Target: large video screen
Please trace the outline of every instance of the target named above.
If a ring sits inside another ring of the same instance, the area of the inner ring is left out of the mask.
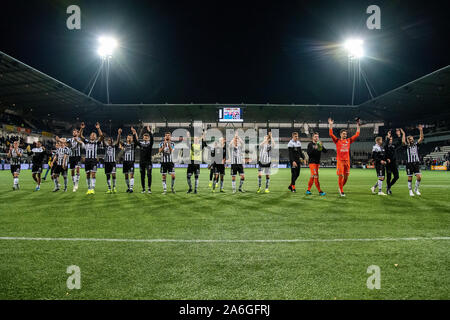
[[[237,107],[225,107],[220,109],[219,110],[219,122],[243,122],[242,111],[242,109]]]

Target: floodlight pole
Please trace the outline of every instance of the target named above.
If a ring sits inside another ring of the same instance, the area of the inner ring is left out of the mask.
[[[89,98],[95,85],[99,75],[100,75],[101,72],[103,68],[104,61],[102,60],[101,64],[94,77],[94,80],[90,89],[88,93],[88,96]]]
[[[109,78],[110,62],[110,58],[108,55],[106,58],[107,63],[106,64],[106,86],[107,100],[107,104],[110,104],[109,87]]]

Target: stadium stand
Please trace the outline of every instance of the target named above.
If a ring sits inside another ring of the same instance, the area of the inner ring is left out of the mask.
[[[123,128],[123,135],[127,134],[132,126],[139,128],[148,123],[153,128],[155,139],[155,151],[165,132],[180,128],[191,129],[194,121],[203,121],[203,129],[214,128],[225,134],[226,129],[232,128],[278,129],[280,140],[280,163],[287,162],[287,144],[293,131],[298,131],[305,149],[312,132],[319,132],[321,139],[330,151],[322,157],[324,164],[333,164],[336,154],[328,132],[327,118],[332,117],[335,121],[335,135],[342,128],[348,128],[351,135],[355,132],[354,118],[361,118],[363,122],[359,139],[351,146],[352,162],[360,164],[368,162],[375,137],[379,135],[385,137],[387,131],[401,126],[409,134],[418,136],[416,125],[420,123],[425,125],[425,140],[420,152],[425,161],[440,159],[441,154],[433,153],[435,146],[449,145],[450,137],[450,114],[448,107],[450,100],[450,65],[377,97],[358,106],[334,105],[316,105],[244,104],[104,104],[25,64],[0,51],[0,122],[2,126],[0,151],[4,151],[10,141],[10,135],[21,136],[28,145],[39,139],[48,142],[56,135],[67,136],[84,121],[92,129],[96,121],[100,122],[106,135],[116,137],[118,128]],[[218,107],[234,106],[243,108],[244,122],[232,124],[218,123]],[[404,158],[403,152],[399,152],[399,160]]]

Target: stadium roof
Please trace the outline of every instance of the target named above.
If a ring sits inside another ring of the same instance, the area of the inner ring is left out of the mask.
[[[361,112],[369,114],[376,117],[393,121],[408,121],[425,120],[450,119],[450,65],[447,66],[379,96],[360,105]]]
[[[0,51],[0,109],[8,108],[26,114],[32,111],[45,114],[51,114],[55,111],[62,110],[69,110],[80,107],[87,107],[91,108],[103,104],[98,101],[43,73]]]
[[[49,116],[54,119],[70,121],[77,119],[89,121],[110,121],[116,123],[157,122],[187,122],[200,119],[205,122],[216,122],[218,118],[217,108],[227,106],[235,106],[244,108],[243,118],[247,122],[289,122],[293,121],[304,122],[325,121],[330,116],[339,121],[351,121],[357,116],[367,121],[387,120],[396,121],[413,121],[426,118],[430,119],[446,117],[450,119],[450,65],[377,97],[358,106],[294,104],[290,105],[270,104],[112,104],[105,104],[19,61],[0,51],[0,110],[9,109],[17,111],[26,117],[44,118]]]

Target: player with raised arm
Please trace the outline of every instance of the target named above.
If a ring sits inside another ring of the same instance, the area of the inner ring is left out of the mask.
[[[125,176],[125,180],[127,187],[126,193],[133,193],[134,183],[134,175],[135,151],[136,145],[133,140],[133,134],[131,133],[126,136],[126,141],[121,143],[121,147],[124,151],[123,172]],[[132,126],[130,131],[135,132],[135,130]],[[122,131],[120,129],[120,134]],[[118,136],[119,140],[120,142],[120,138]]]
[[[356,120],[357,130],[355,135],[350,138],[347,138],[349,132],[345,129],[340,130],[340,138],[338,139],[333,133],[333,125],[334,121],[330,118],[328,119],[329,127],[329,134],[333,141],[336,145],[337,159],[337,172],[338,178],[339,192],[342,197],[346,197],[343,189],[348,179],[350,172],[350,145],[359,137],[360,131],[360,122],[359,118]]]
[[[232,192],[236,194],[236,175],[239,174],[240,176],[240,183],[238,191],[244,194],[245,190],[243,188],[245,178],[244,169],[244,141],[239,137],[237,133],[236,133],[229,145],[230,153],[231,170],[232,182]]]
[[[396,159],[396,151],[401,145],[401,133],[400,129],[396,129],[396,138],[393,137],[391,131],[388,131],[384,147],[385,149],[387,161],[386,168],[386,177],[387,189],[386,194],[391,195],[392,193],[391,188],[396,182],[399,178],[399,174],[398,167]],[[391,179],[393,175],[393,179]]]
[[[37,185],[36,186],[35,191],[39,191],[40,189],[41,180],[41,176],[43,164],[44,161],[46,156],[46,152],[45,148],[40,141],[37,141],[34,148],[31,148],[29,145],[26,150],[28,155],[33,157],[32,158],[32,177],[34,181],[35,181]]]
[[[99,124],[98,122],[94,125],[98,132],[98,137],[96,132],[91,132],[88,140],[83,136],[83,132],[85,128],[85,125],[83,121],[80,130],[80,138],[77,140],[82,143],[85,150],[85,162],[86,180],[88,188],[87,195],[91,194],[95,194],[95,190],[96,176],[98,160],[98,147],[103,142],[104,136]]]
[[[189,188],[187,193],[192,193],[192,185],[191,178],[194,174],[195,181],[194,190],[194,194],[197,194],[199,180],[200,168],[200,164],[202,161],[202,148],[204,145],[204,134],[200,137],[197,136],[191,137],[189,131],[187,133],[187,139],[190,145],[190,162],[187,169],[187,181]]]
[[[309,166],[311,174],[308,184],[308,188],[305,195],[311,195],[311,188],[314,183],[321,197],[327,194],[322,191],[320,186],[319,179],[319,173],[320,161],[322,152],[326,153],[327,149],[323,145],[323,144],[319,139],[319,133],[315,132],[312,136],[312,141],[308,145],[307,150]]]
[[[121,128],[118,131],[117,141],[113,141],[111,137],[105,138],[105,154],[104,159],[105,171],[107,182],[108,189],[106,193],[109,194],[117,192],[116,187],[116,151],[119,146],[120,142],[120,138]],[[111,182],[111,176],[112,178],[112,185]]]
[[[171,182],[171,189],[172,193],[175,193],[175,187],[174,189],[175,181],[175,173],[173,160],[172,156],[174,148],[174,144],[171,140],[172,138],[170,132],[166,132],[163,141],[159,145],[159,153],[161,153],[161,166],[160,171],[162,175],[163,194],[166,194],[167,190],[167,181],[166,183],[167,174],[170,174],[172,179]]]
[[[60,138],[57,144],[58,146],[56,152],[56,157],[54,157],[52,166],[56,166],[54,170],[52,179],[53,179],[55,186],[53,192],[56,192],[60,190],[59,177],[62,174],[64,181],[64,192],[66,192],[68,183],[67,177],[68,169],[68,163],[70,154],[70,150],[67,146],[67,142],[65,138]]]
[[[79,136],[79,130],[73,129],[72,133],[72,137],[67,139],[67,143],[69,147],[71,152],[69,158],[69,167],[71,171],[71,175],[73,184],[73,192],[76,192],[78,189],[80,176],[81,160],[81,144],[78,140]]]
[[[10,170],[13,177],[13,190],[18,190],[20,189],[19,184],[19,178],[21,167],[21,159],[23,155],[23,151],[24,150],[19,147],[19,141],[15,140],[11,146],[7,155],[7,158],[10,158]]]
[[[383,145],[383,141],[382,137],[376,137],[375,141],[375,145],[373,146],[371,159],[374,161],[377,177],[378,179],[375,185],[370,189],[374,195],[378,186],[378,194],[383,196],[387,195],[382,191],[382,186],[385,176],[385,170],[387,162],[386,154]]]
[[[292,138],[288,144],[289,158],[291,169],[291,183],[288,188],[292,192],[296,192],[296,181],[300,174],[300,169],[301,165],[305,160],[304,154],[303,154],[301,146],[301,141],[300,143],[298,132],[292,132]]]
[[[226,157],[227,153],[226,138],[222,137],[219,142],[214,145],[211,152],[212,158],[212,164],[214,171],[213,192],[215,192],[220,177],[220,192],[224,193],[224,183],[225,169]]]
[[[406,166],[406,170],[408,178],[408,187],[410,196],[414,196],[412,187],[412,183],[413,175],[417,176],[416,177],[415,188],[414,190],[415,194],[420,196],[421,194],[419,189],[421,181],[422,175],[420,169],[420,161],[419,154],[418,145],[422,143],[424,139],[423,130],[423,126],[419,124],[418,128],[420,133],[419,139],[416,143],[413,136],[409,135],[407,138],[405,132],[401,128],[402,139],[402,143],[406,149],[407,161]]]
[[[258,186],[257,193],[259,193],[263,190],[261,189],[262,181],[262,175],[265,174],[266,178],[265,188],[264,192],[269,193],[270,178],[271,170],[271,162],[273,149],[275,148],[275,142],[272,137],[272,133],[270,131],[264,138],[263,142],[259,146],[259,150],[258,173]]]
[[[135,129],[133,127],[132,129],[134,144],[140,148],[140,163],[139,161],[142,192],[140,193],[145,193],[145,176],[147,173],[148,185],[148,193],[151,194],[152,176],[152,151],[154,142],[154,138],[150,128],[150,126],[142,127],[141,134],[144,140],[140,141],[138,135]],[[142,134],[145,128],[146,132]]]

